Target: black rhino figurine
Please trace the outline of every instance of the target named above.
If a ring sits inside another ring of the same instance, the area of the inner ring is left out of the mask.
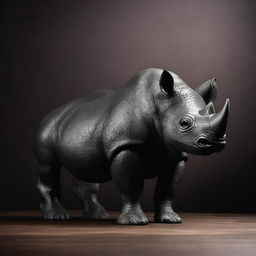
[[[193,90],[175,73],[165,70],[151,68],[144,70],[132,78],[127,85],[115,92],[108,90],[96,90],[83,97],[74,100],[50,112],[41,123],[36,137],[35,152],[39,166],[39,178],[37,186],[41,197],[40,207],[46,219],[68,219],[69,215],[60,202],[60,170],[63,165],[78,179],[74,190],[84,204],[85,214],[88,219],[104,219],[108,217],[106,210],[97,202],[97,193],[99,189],[99,184],[113,179],[121,194],[123,205],[122,212],[116,222],[120,224],[147,224],[148,220],[141,207],[139,199],[143,189],[144,179],[157,177],[157,183],[155,191],[155,222],[178,223],[182,219],[172,210],[173,188],[176,178],[183,169],[189,153],[205,155],[222,150],[226,143],[226,129],[229,110],[229,102],[228,98],[221,112],[215,113],[212,101],[216,99],[217,89],[216,82],[214,78],[202,84],[197,90]]]

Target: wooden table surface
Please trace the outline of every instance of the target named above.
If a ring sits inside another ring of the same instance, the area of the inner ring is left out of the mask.
[[[116,225],[114,218],[118,213],[111,213],[113,219],[106,221],[93,222],[86,221],[81,218],[80,212],[76,211],[70,211],[72,219],[68,221],[44,221],[40,216],[39,212],[28,211],[16,212],[0,212],[0,256],[12,255],[29,256],[52,255],[71,256],[75,255],[92,256],[99,255],[106,256],[110,255],[113,256],[144,255],[151,256],[155,255],[159,256],[172,255],[179,256],[183,255],[196,256],[213,256],[217,255],[224,256],[256,256],[256,215],[236,214],[209,214],[181,213],[183,220],[183,224],[157,224],[151,223],[146,226],[124,226]],[[152,214],[148,213],[147,215],[152,221]]]

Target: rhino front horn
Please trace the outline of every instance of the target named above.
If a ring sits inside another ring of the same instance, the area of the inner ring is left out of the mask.
[[[210,123],[211,128],[214,132],[216,137],[218,138],[222,138],[225,135],[227,126],[227,122],[230,109],[230,103],[229,99],[227,99],[224,106],[220,112],[212,116]]]

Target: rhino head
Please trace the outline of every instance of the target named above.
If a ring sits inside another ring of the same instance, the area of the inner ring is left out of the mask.
[[[156,99],[158,116],[158,122],[160,122],[161,130],[161,136],[168,147],[195,154],[208,154],[222,150],[226,143],[226,131],[230,105],[229,99],[227,99],[222,109],[216,113],[213,103],[217,95],[217,90],[216,79],[214,78],[207,81],[195,90],[186,85],[184,81],[174,73],[164,70],[161,75],[159,83],[159,88]]]

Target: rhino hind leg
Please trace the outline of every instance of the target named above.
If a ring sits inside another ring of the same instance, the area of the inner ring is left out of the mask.
[[[61,165],[60,167],[57,163],[39,163],[39,178],[37,183],[37,187],[39,192],[40,198],[40,208],[42,212],[45,219],[54,220],[63,220],[71,218],[68,213],[59,201],[61,197],[61,190],[59,178]]]
[[[83,204],[84,209],[83,213],[86,219],[91,220],[104,220],[109,218],[109,216],[107,212],[103,206],[99,203],[97,197],[97,192],[98,194],[100,188],[100,184],[96,183],[88,183],[83,181],[77,180],[76,179],[73,189],[75,193]]]
[[[121,215],[118,217],[117,222],[118,224],[127,225],[144,225],[148,224],[148,220],[143,211],[140,204],[139,198],[143,190],[144,183],[144,179],[142,170],[141,166],[140,157],[138,153],[129,150],[125,150],[116,155],[112,162],[111,169],[112,178],[115,183],[121,194],[122,200],[123,205]]]

